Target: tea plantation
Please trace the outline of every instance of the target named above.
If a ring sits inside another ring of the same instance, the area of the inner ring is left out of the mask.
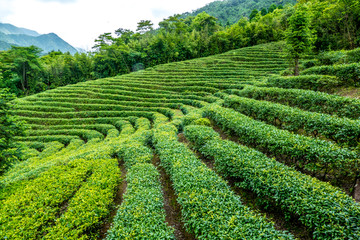
[[[309,74],[298,77],[280,77],[276,75],[289,67],[283,49],[283,43],[273,43],[240,49],[209,57],[162,65],[125,75],[85,82],[58,88],[17,100],[16,116],[27,122],[27,135],[16,139],[26,146],[26,160],[16,164],[0,177],[0,239],[297,239],[360,239],[360,205],[356,202],[360,171],[360,161],[358,147],[360,140],[360,100],[352,99],[310,90],[298,83],[312,81],[330,85],[337,76],[320,75],[320,70],[308,70]]]

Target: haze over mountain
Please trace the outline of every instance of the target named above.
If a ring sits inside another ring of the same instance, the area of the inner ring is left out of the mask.
[[[54,33],[44,34],[40,34],[35,31],[28,29],[24,28],[20,28],[10,24],[0,23],[0,50],[5,50],[10,49],[12,45],[17,46],[29,46],[34,45],[42,49],[44,54],[45,53],[52,51],[70,52],[72,55],[78,51],[72,46],[66,42]]]

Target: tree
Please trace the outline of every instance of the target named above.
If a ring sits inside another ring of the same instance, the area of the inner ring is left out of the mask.
[[[253,9],[249,17],[250,22],[253,18],[255,18],[259,12],[257,9]]]
[[[300,1],[307,4],[312,15],[312,19],[311,24],[316,31],[317,39],[315,43],[316,49],[326,51],[330,50],[351,49],[360,47],[360,4],[359,0],[302,0]]]
[[[42,50],[36,46],[24,47],[20,47],[12,46],[10,50],[2,52],[0,55],[0,62],[2,63],[0,66],[0,72],[2,72],[4,78],[2,83],[3,87],[11,88],[11,90],[19,95],[27,95],[38,92],[43,90],[43,85],[41,76],[42,68],[41,64],[39,60],[39,56]]]
[[[193,28],[198,31],[206,31],[211,35],[216,31],[218,30],[219,26],[216,21],[216,18],[210,15],[205,12],[201,12],[203,13],[199,13],[194,19],[192,23]]]
[[[142,20],[139,22],[138,23],[136,31],[140,33],[140,34],[144,34],[146,32],[153,30],[153,22],[152,24],[151,20]]]
[[[177,15],[172,16],[167,19],[165,19],[159,23],[160,29],[164,29],[167,32],[175,32],[178,34],[185,33],[187,30],[187,26],[185,22],[184,23],[184,19],[180,18],[180,15],[177,14]]]
[[[268,9],[268,13],[272,13],[276,8],[277,10],[277,6],[273,3]]]
[[[103,34],[102,34],[98,37],[99,38],[95,40],[95,46],[94,44],[93,49],[95,49],[99,50],[103,47],[108,46],[112,44],[114,39],[111,35],[112,34],[108,32]]]
[[[264,8],[262,8],[260,12],[262,16],[264,16],[269,12]]]
[[[311,51],[313,47],[313,43],[315,42],[315,37],[310,27],[310,20],[309,11],[307,11],[307,6],[303,4],[297,6],[295,11],[293,15],[289,18],[288,23],[289,21],[289,26],[286,34],[287,34],[286,39],[289,46],[289,52],[290,56],[294,61],[295,68],[294,69],[294,74],[295,76],[299,75],[299,59],[305,54]]]
[[[13,106],[8,102],[14,99],[14,95],[10,94],[8,89],[1,89],[0,92],[0,175],[15,161],[19,160],[21,157],[21,150],[19,146],[15,142],[13,137],[24,134],[24,126],[23,122],[17,121],[12,112]]]
[[[131,38],[134,34],[134,32],[128,29],[120,28],[115,31],[115,34],[122,39],[125,44],[128,44],[130,42]]]

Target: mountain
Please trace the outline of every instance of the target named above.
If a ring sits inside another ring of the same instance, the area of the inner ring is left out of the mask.
[[[212,2],[203,7],[196,10],[190,13],[191,12],[183,13],[181,17],[194,16],[204,11],[209,14],[217,18],[220,23],[224,25],[228,23],[232,24],[237,22],[241,17],[248,17],[253,9],[258,9],[259,11],[263,8],[267,9],[273,4],[277,5],[294,4],[298,1],[296,0],[226,0],[222,1],[218,1]]]
[[[10,24],[0,23],[0,32],[4,33],[5,34],[22,34],[32,36],[36,36],[34,37],[41,35],[35,31],[24,28],[20,28]]]
[[[13,25],[0,23],[0,50],[5,50],[10,49],[12,45],[19,46],[29,46],[34,45],[42,49],[44,54],[45,53],[55,50],[54,51],[70,52],[72,54],[77,52],[76,48],[75,48],[54,33],[44,34],[40,34],[35,31],[23,28],[19,28]]]

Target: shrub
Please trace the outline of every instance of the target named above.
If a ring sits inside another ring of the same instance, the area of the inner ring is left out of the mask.
[[[289,76],[285,77],[281,76],[274,76],[269,78],[266,85],[270,87],[290,88],[305,89],[317,91],[330,91],[339,85],[339,81],[336,76],[318,75],[305,75],[303,76]]]
[[[272,159],[268,158],[263,154],[255,150],[237,144],[233,142],[220,139],[218,135],[212,128],[201,126],[187,126],[185,129],[185,135],[190,141],[194,142],[197,149],[206,156],[214,158],[216,169],[224,175],[242,180],[237,184],[254,192],[265,201],[273,201],[277,204],[285,211],[290,213],[294,216],[299,216],[299,220],[306,226],[314,230],[313,235],[315,239],[356,239],[360,238],[360,207],[353,199],[329,184],[318,180],[303,174]]]
[[[314,75],[312,74],[321,75],[329,75],[336,76],[339,80],[340,81],[339,85],[344,86],[359,86],[360,84],[360,63],[353,63],[351,64],[334,65],[328,66],[318,66],[307,69],[301,72],[301,75]]]

